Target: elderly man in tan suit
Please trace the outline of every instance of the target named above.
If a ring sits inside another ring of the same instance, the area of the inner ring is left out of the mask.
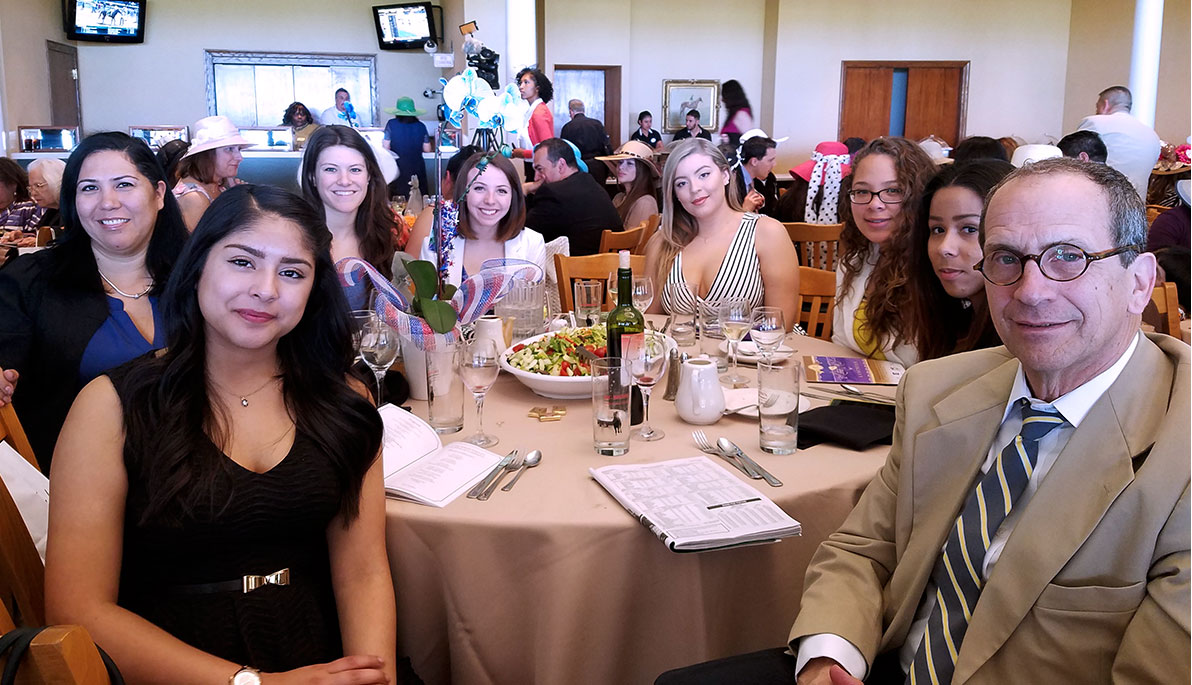
[[[1150,298],[1155,278],[1154,255],[1140,252],[1146,236],[1145,210],[1127,178],[1107,166],[1054,158],[1011,173],[991,195],[983,220],[984,272],[991,315],[1005,346],[922,363],[909,369],[898,390],[897,419],[890,456],[843,526],[820,546],[808,570],[801,610],[789,637],[797,659],[771,651],[734,658],[735,664],[676,682],[746,682],[787,682],[794,673],[800,685],[861,683],[1123,683],[1188,682],[1190,654],[1189,347],[1172,337],[1140,333],[1140,315]]]

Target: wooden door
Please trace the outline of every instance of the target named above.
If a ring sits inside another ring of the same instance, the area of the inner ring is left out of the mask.
[[[861,65],[853,66],[846,63],[842,70],[839,141],[856,136],[868,140],[888,134],[892,93],[893,67],[881,65]]]
[[[613,65],[556,65],[552,82],[555,88],[554,102],[556,131],[569,120],[567,112],[567,101],[574,97],[585,101],[586,116],[602,121],[614,149],[620,144],[622,115],[621,110],[621,67]]]
[[[77,48],[47,40],[47,53],[49,68],[49,81],[51,100],[51,124],[55,126],[82,126],[79,101]]]
[[[920,140],[934,133],[953,147],[964,137],[967,83],[968,62],[903,61],[857,62],[842,62],[839,140],[854,136],[868,140],[885,135],[901,135],[914,140]],[[904,122],[903,131],[890,131],[892,103],[904,103],[905,107]],[[895,93],[895,70],[906,73],[905,92]]]
[[[962,95],[964,70],[956,67],[920,67],[908,69],[905,130],[904,136],[913,140],[920,140],[934,134],[954,146],[960,141],[965,108]]]

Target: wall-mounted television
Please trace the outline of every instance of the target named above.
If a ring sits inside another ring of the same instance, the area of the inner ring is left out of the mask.
[[[142,43],[144,40],[147,0],[64,0],[64,26],[70,40],[114,43]]]
[[[379,48],[383,50],[422,49],[428,41],[437,41],[435,25],[432,19],[431,2],[415,2],[377,6],[373,6],[373,10],[378,39]]]

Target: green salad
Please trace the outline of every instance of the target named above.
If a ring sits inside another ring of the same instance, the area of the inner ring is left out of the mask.
[[[520,370],[547,375],[567,377],[585,377],[591,375],[590,362],[577,351],[576,347],[583,347],[598,357],[604,357],[607,351],[606,330],[603,326],[590,328],[568,328],[546,336],[528,344],[518,344],[513,347],[507,359],[511,366]]]

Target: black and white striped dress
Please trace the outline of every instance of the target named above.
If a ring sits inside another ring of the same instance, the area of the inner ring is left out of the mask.
[[[735,236],[728,248],[706,297],[700,298],[690,290],[685,281],[682,269],[682,251],[677,255],[668,274],[666,283],[662,293],[662,306],[668,313],[681,314],[691,314],[696,312],[698,304],[703,305],[732,297],[749,299],[753,306],[759,306],[763,301],[764,290],[759,261],[755,246],[755,233],[758,214],[745,213]]]

